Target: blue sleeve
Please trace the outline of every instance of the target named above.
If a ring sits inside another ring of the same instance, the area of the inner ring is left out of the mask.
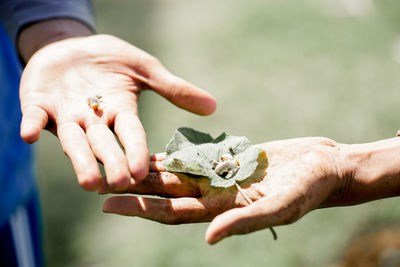
[[[2,21],[5,28],[14,43],[17,41],[18,33],[23,26],[34,22],[55,18],[69,18],[77,20],[85,24],[93,30],[95,29],[92,4],[90,0],[0,0],[0,20]]]

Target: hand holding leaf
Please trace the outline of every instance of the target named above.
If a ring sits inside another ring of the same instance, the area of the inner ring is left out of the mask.
[[[211,221],[206,234],[206,238],[209,243],[213,244],[230,235],[243,234],[274,226],[292,223],[308,212],[319,207],[328,206],[337,198],[340,183],[339,174],[340,170],[339,166],[340,154],[335,142],[326,138],[301,138],[270,142],[257,146],[267,153],[269,165],[266,173],[256,182],[241,184],[243,191],[253,202],[249,205],[244,196],[234,187],[225,188],[212,186],[207,178],[202,177],[195,179],[184,174],[165,172],[161,163],[165,158],[166,154],[159,154],[151,157],[151,170],[160,172],[151,172],[148,177],[136,184],[131,184],[124,193],[130,193],[160,196],[164,198],[155,198],[131,196],[118,196],[110,198],[105,202],[103,208],[105,212],[131,216],[137,216],[168,224],[194,223]],[[104,193],[114,192],[108,188],[103,188]]]

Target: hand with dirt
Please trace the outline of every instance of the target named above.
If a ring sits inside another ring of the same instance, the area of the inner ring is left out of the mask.
[[[400,195],[400,139],[390,139],[368,144],[352,145],[339,144],[327,138],[300,138],[270,142],[260,145],[267,153],[269,164],[265,176],[261,181],[248,185],[241,185],[243,192],[254,202],[249,205],[243,195],[234,187],[226,189],[209,187],[208,178],[193,179],[183,174],[176,174],[163,171],[162,161],[166,155],[160,154],[151,157],[151,164],[153,172],[139,183],[130,185],[124,193],[130,193],[160,196],[164,198],[154,198],[134,196],[117,196],[107,199],[103,207],[104,212],[130,216],[136,216],[168,224],[194,223],[211,221],[206,234],[206,241],[213,244],[230,235],[243,234],[270,227],[292,223],[314,209],[333,206],[352,205],[381,198]],[[103,188],[102,193],[116,192],[109,188]],[[397,157],[393,163],[393,156]]]

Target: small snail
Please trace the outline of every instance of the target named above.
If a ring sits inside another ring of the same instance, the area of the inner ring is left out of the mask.
[[[88,106],[96,112],[97,111],[101,111],[102,96],[101,95],[97,95],[94,97],[89,97],[88,100],[87,98]]]

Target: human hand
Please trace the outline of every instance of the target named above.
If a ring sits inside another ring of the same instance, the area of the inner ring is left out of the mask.
[[[338,203],[340,191],[342,184],[340,163],[341,155],[338,143],[326,138],[299,138],[266,143],[259,146],[267,152],[269,164],[264,177],[260,181],[249,185],[241,184],[242,190],[253,202],[249,205],[244,196],[234,187],[228,189],[211,187],[207,178],[194,179],[182,174],[163,172],[151,172],[147,178],[136,184],[132,184],[123,193],[129,193],[162,196],[164,199],[132,196],[117,196],[107,199],[103,207],[104,212],[130,216],[136,216],[168,224],[194,223],[211,221],[206,234],[206,239],[209,243],[213,244],[230,235],[243,234],[274,226],[288,224],[297,220],[310,211],[316,208],[347,203]],[[151,157],[151,171],[164,171],[161,161],[165,159],[165,154],[159,154]],[[117,191],[104,187],[101,191],[105,193],[112,193]]]
[[[31,143],[39,139],[41,130],[45,128],[57,135],[65,152],[71,160],[81,186],[88,190],[98,189],[103,183],[97,160],[104,164],[107,184],[117,190],[126,189],[132,176],[137,181],[148,175],[149,158],[145,133],[138,117],[138,108],[137,104],[140,92],[145,89],[151,89],[181,108],[202,115],[207,115],[213,112],[216,106],[214,98],[209,94],[167,71],[157,59],[143,51],[115,37],[107,35],[94,35],[92,36],[69,38],[44,46],[31,57],[23,73],[20,90],[21,107],[23,115],[21,126],[21,136],[26,142]],[[99,110],[89,108],[87,99],[100,95],[102,102]],[[121,149],[113,133],[117,135],[126,153]]]

